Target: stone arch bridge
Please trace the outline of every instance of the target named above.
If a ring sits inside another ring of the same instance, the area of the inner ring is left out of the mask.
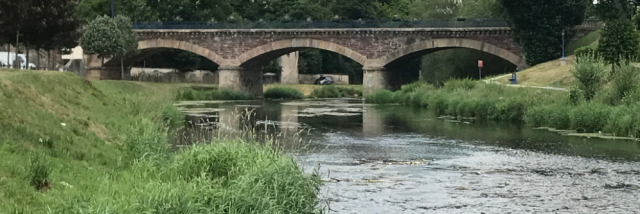
[[[400,85],[394,75],[395,67],[415,57],[441,50],[452,48],[468,48],[486,52],[500,57],[518,66],[526,66],[520,46],[514,42],[510,27],[440,27],[438,28],[340,28],[322,29],[318,28],[304,29],[136,29],[140,39],[139,44],[140,54],[124,59],[125,74],[121,73],[120,60],[106,60],[103,65],[95,57],[87,62],[89,77],[95,79],[126,79],[133,63],[164,49],[179,49],[203,56],[219,65],[219,87],[248,92],[262,98],[262,80],[261,67],[270,61],[286,54],[308,48],[315,48],[334,52],[354,60],[363,66],[364,74],[364,93],[370,93],[379,89],[397,89]],[[600,27],[599,22],[586,22],[582,25],[576,27],[576,36],[572,39],[577,39]]]

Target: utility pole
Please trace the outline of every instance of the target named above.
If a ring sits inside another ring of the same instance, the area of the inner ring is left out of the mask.
[[[565,57],[565,31],[563,28],[562,33],[562,59],[566,58]]]
[[[111,0],[111,18],[114,18],[114,2],[115,1]]]

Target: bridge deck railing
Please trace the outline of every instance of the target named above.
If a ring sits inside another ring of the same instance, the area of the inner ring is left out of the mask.
[[[396,21],[390,20],[365,20],[333,21],[273,21],[269,22],[263,21],[259,21],[253,22],[244,20],[240,21],[226,21],[210,22],[188,21],[143,22],[133,22],[133,29],[307,29],[318,28],[322,29],[339,28],[461,28],[484,27],[508,27],[507,21],[495,19],[466,19],[464,20],[400,20]]]

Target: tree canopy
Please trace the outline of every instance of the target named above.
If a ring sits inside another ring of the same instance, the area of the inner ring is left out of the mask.
[[[69,0],[22,0],[20,1],[0,1],[0,23],[2,24],[0,30],[0,37],[4,38],[5,42],[15,42],[17,36],[20,42],[33,45],[39,48],[45,48],[49,50],[58,49],[71,48],[76,46],[79,35],[78,29],[81,24],[74,14],[75,1]]]
[[[597,16],[606,22],[606,25],[599,43],[597,53],[609,64],[614,65],[618,65],[623,61],[628,62],[637,58],[640,45],[639,35],[636,29],[638,26],[634,24],[631,20],[633,8],[634,8],[638,5],[638,1],[624,0],[600,0],[596,5]],[[638,20],[636,16],[636,21]]]
[[[573,27],[582,23],[585,17],[586,9],[591,0],[531,0],[527,1],[507,0],[498,0],[505,12],[505,17],[511,26],[516,42],[520,44],[523,50],[526,60],[529,65],[533,65],[559,58],[561,55],[563,32],[565,33],[565,38],[571,38]]]
[[[112,19],[106,15],[104,16],[99,16],[85,27],[85,30],[81,40],[81,45],[85,53],[90,54],[94,54],[101,58],[123,57],[127,54],[137,50],[137,36],[131,29],[131,23],[128,17],[119,15]]]

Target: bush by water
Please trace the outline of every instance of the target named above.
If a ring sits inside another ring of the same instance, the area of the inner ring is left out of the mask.
[[[640,95],[637,80],[638,76],[636,68],[623,66],[618,68],[618,72],[610,83],[611,87],[606,90],[602,89],[606,83],[607,71],[601,64],[593,65],[600,62],[589,59],[585,59],[582,66],[578,66],[573,74],[584,77],[578,81],[579,86],[569,92],[532,88],[519,88],[493,84],[489,84],[468,80],[451,80],[446,82],[442,88],[437,89],[422,82],[417,82],[403,86],[401,91],[392,92],[384,89],[365,96],[365,102],[378,104],[397,103],[422,108],[429,108],[441,115],[472,117],[483,119],[509,121],[519,121],[534,127],[546,127],[592,133],[604,132],[623,137],[640,137]]]
[[[310,95],[310,97],[321,98],[339,98],[351,96],[362,96],[362,91],[361,91],[357,89],[345,87],[340,87],[332,85],[327,85],[329,86],[322,86],[313,90]]]

